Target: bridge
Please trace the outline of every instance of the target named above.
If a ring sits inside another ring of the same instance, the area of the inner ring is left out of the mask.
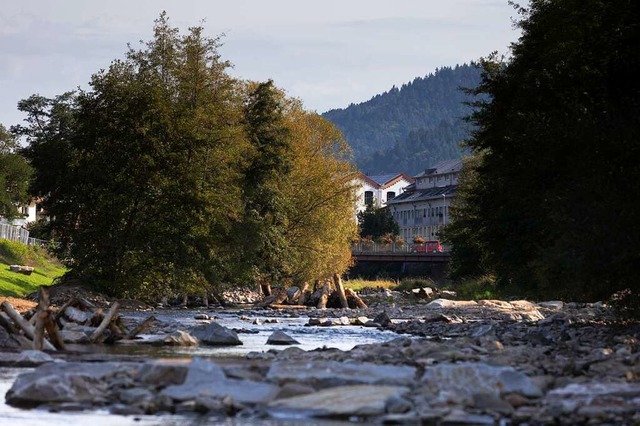
[[[357,243],[352,246],[352,256],[354,260],[354,265],[349,272],[351,276],[373,277],[383,275],[399,278],[409,276],[429,277],[437,281],[444,279],[450,258],[450,253],[446,251],[442,252],[412,252],[413,245],[401,244]]]

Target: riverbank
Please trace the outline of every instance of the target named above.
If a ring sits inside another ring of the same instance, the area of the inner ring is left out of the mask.
[[[313,318],[374,317],[384,313],[391,320],[373,331],[388,333],[387,341],[358,345],[350,349],[320,346],[321,341],[339,340],[349,329],[363,331],[365,326],[307,326],[308,335],[320,336],[315,349],[304,350],[297,345],[286,348],[261,344],[243,355],[223,358],[209,355],[159,361],[148,356],[123,359],[113,355],[77,354],[73,356],[51,353],[54,359],[65,359],[67,363],[35,369],[39,390],[47,383],[55,383],[63,400],[48,400],[48,407],[59,411],[74,407],[88,410],[105,409],[118,414],[138,415],[154,413],[160,418],[177,413],[238,421],[296,421],[305,418],[392,424],[586,424],[637,424],[640,420],[640,339],[638,323],[617,321],[610,308],[602,304],[569,304],[558,302],[455,301],[442,299],[404,304],[394,293],[382,293],[368,300],[368,310],[282,310],[262,309],[185,311],[192,317],[204,313],[220,322],[229,321],[255,329],[265,325],[290,331],[287,321],[295,320],[297,324],[314,323]],[[156,378],[151,382],[141,377],[142,370]],[[102,374],[95,371],[98,359],[105,366]],[[290,333],[304,345],[305,334]],[[265,323],[268,318],[283,321],[279,323]],[[15,404],[18,390],[8,400]],[[209,377],[201,382],[188,377]],[[89,394],[80,401],[68,399]],[[163,381],[171,371],[170,382]],[[29,389],[26,377],[21,383]]]

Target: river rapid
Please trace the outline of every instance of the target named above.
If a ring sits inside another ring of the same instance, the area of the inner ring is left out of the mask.
[[[212,359],[220,363],[242,363],[247,354],[281,350],[287,347],[266,345],[267,338],[275,331],[282,331],[300,342],[296,347],[306,351],[324,348],[333,348],[347,351],[360,344],[385,342],[399,336],[393,332],[358,326],[306,327],[309,317],[290,314],[286,316],[274,316],[272,311],[239,310],[227,311],[183,310],[164,310],[152,312],[122,311],[120,315],[126,322],[137,323],[152,315],[161,323],[177,325],[182,329],[187,329],[204,321],[193,319],[196,314],[206,313],[222,326],[240,331],[239,336],[244,345],[218,347],[201,345],[196,347],[158,346],[145,343],[155,337],[150,334],[142,334],[139,344],[113,345],[69,345],[68,349],[75,353],[90,355],[137,356],[151,359],[200,357]],[[6,404],[3,398],[0,404],[0,425],[25,426],[110,426],[149,425],[169,426],[178,425],[261,425],[270,426],[299,424],[300,420],[292,419],[279,420],[275,419],[213,418],[208,416],[178,415],[172,414],[127,416],[110,414],[107,410],[98,410],[54,412],[43,408],[28,410],[12,407]],[[33,370],[28,368],[0,368],[0,395],[5,395],[19,374]],[[341,421],[306,418],[303,422],[307,425],[327,426],[349,424]]]

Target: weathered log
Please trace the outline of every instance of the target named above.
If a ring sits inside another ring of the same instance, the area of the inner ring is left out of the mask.
[[[19,329],[15,327],[15,326],[7,314],[3,312],[0,312],[0,326],[4,327],[9,333],[13,334],[17,334],[19,333]]]
[[[119,302],[113,302],[113,303],[107,314],[104,318],[101,323],[98,327],[92,334],[89,339],[93,343],[97,343],[102,337],[103,339],[103,334],[106,329],[114,318],[118,310],[119,306]]]
[[[0,309],[2,309],[19,328],[24,332],[27,337],[33,341],[35,337],[35,328],[28,323],[19,313],[15,311],[11,304],[7,301],[5,301],[0,304]],[[48,341],[44,339],[43,345],[44,349],[51,350],[55,350],[54,346]]]
[[[343,285],[342,280],[339,274],[335,273],[333,276],[333,281],[337,291],[341,306],[343,309],[349,307],[348,305],[347,298],[346,298]]]
[[[300,295],[298,299],[298,305],[305,305],[309,296],[308,294],[309,284],[308,282],[304,282],[303,286],[301,290]]]
[[[96,311],[97,307],[92,303],[84,298],[81,297],[77,299],[80,306],[85,310],[92,311],[92,312]]]
[[[54,316],[49,305],[49,291],[44,287],[40,287],[39,292],[39,297],[38,310],[36,314],[38,318],[35,323],[39,326],[35,328],[44,327],[49,338],[57,350],[65,350],[65,345],[59,329],[56,322],[53,320]],[[40,342],[37,342],[37,346],[41,346]],[[34,339],[34,348],[36,344]]]
[[[347,298],[352,300],[356,303],[357,308],[366,309],[367,307],[366,303],[351,289],[350,288],[346,288],[345,290],[345,294]]]
[[[331,282],[328,280],[326,280],[322,289],[322,292],[319,299],[317,306],[318,309],[326,309],[327,302],[330,294],[332,290],[331,287]]]
[[[49,304],[49,297],[48,293],[44,287],[40,287],[38,294],[38,305],[36,314],[34,315],[36,318],[34,331],[33,346],[34,350],[42,350],[44,345],[45,323],[47,319]]]
[[[271,296],[272,294],[270,283],[271,282],[267,280],[264,280],[260,281],[260,288],[262,292],[265,297]]]
[[[157,319],[153,316],[150,316],[143,321],[139,324],[132,330],[126,335],[126,339],[131,339],[150,328],[153,323]]]
[[[307,305],[294,305],[276,304],[272,304],[268,305],[268,308],[275,309],[307,309]]]
[[[73,296],[66,301],[54,315],[53,320],[57,323],[64,313],[67,307],[78,304],[78,300],[77,297]]]
[[[287,290],[287,295],[286,304],[293,305],[299,304],[298,301],[300,297],[301,293],[300,288],[296,286],[293,286],[288,289]]]
[[[53,319],[53,315],[51,312],[47,312],[48,315],[45,319],[45,328],[49,337],[49,338],[55,347],[60,350],[64,350],[66,349],[63,338],[61,334],[57,324]]]

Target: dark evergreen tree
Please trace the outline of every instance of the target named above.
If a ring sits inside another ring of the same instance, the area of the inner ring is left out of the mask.
[[[640,289],[640,228],[636,225],[640,212],[636,199],[640,196],[640,85],[638,77],[640,70],[640,4],[629,0],[595,1],[561,0],[551,1],[533,0],[527,8],[520,8],[522,36],[513,47],[512,57],[505,62],[493,57],[483,60],[484,76],[477,93],[489,95],[491,100],[480,102],[472,120],[479,126],[468,144],[478,156],[475,181],[460,193],[461,204],[449,234],[454,246],[464,247],[468,237],[473,236],[486,261],[485,270],[496,274],[500,285],[522,294],[588,300],[602,299],[623,288]]]
[[[399,226],[392,216],[388,208],[384,207],[380,208],[375,206],[372,204],[368,204],[363,212],[357,214],[361,237],[369,237],[377,239],[387,234],[395,235],[399,235]]]

